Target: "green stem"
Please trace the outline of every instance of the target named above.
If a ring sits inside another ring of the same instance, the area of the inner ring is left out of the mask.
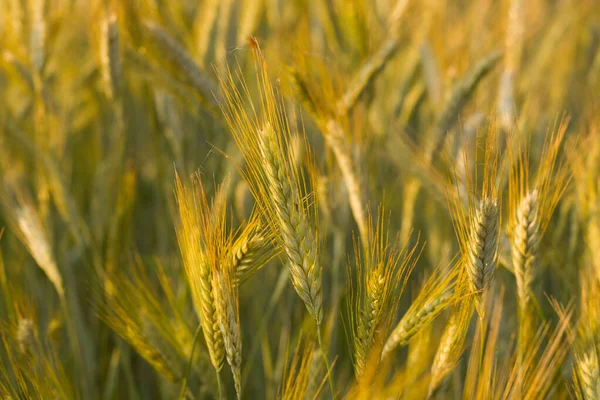
[[[86,364],[85,359],[86,355],[83,354],[77,332],[77,326],[73,316],[72,316],[66,296],[64,293],[59,293],[59,298],[62,310],[65,316],[67,332],[73,353],[73,355],[77,361],[77,370],[75,373],[80,381],[84,393],[89,393],[90,391],[87,378],[84,373]]]
[[[179,400],[184,400],[188,382],[194,355],[194,352],[196,347],[199,335],[201,331],[201,324],[199,324],[195,332],[193,339],[191,353],[188,362],[186,370],[179,397]]]
[[[320,323],[317,327],[317,334],[319,346],[321,351],[326,368],[328,376],[328,380],[332,396],[332,399],[335,399],[335,389],[331,370],[327,354],[323,345],[321,329]]]
[[[222,400],[223,398],[222,388],[222,384],[221,380],[220,373],[219,371],[216,371],[217,377],[218,389],[219,395],[219,399]]]

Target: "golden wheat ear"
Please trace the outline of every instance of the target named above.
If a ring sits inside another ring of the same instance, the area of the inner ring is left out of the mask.
[[[238,287],[235,282],[235,278],[234,271],[230,269],[226,263],[219,262],[212,264],[212,281],[216,310],[217,321],[223,340],[227,361],[230,366],[233,376],[235,388],[238,398],[241,398],[241,372],[242,354],[241,327],[239,318]]]
[[[600,331],[600,283],[596,278],[596,271],[591,264],[580,272],[580,312],[575,327],[575,338],[573,342],[572,349],[575,362],[572,367],[573,383],[577,398],[584,400],[598,398],[600,394],[600,344],[598,339]]]
[[[442,268],[438,267],[427,280],[416,298],[402,317],[387,339],[383,348],[382,359],[392,354],[397,348],[406,346],[414,336],[418,334],[421,330],[429,324],[447,308],[451,305],[456,302],[455,288],[460,270],[460,264],[452,265],[449,274]]]
[[[242,284],[249,279],[273,258],[278,255],[277,249],[274,242],[275,238],[273,232],[261,219],[259,213],[254,213],[247,224],[242,229],[238,236],[232,244],[228,258],[230,263],[230,267],[234,272],[236,284]]]
[[[218,327],[216,316],[216,306],[213,292],[212,271],[210,265],[211,255],[218,251],[215,247],[213,222],[217,220],[211,214],[211,208],[199,175],[194,176],[191,182],[184,183],[176,172],[175,191],[179,215],[179,219],[176,231],[186,278],[191,291],[193,305],[201,325],[212,363],[217,373],[222,369],[225,352],[222,335]]]
[[[348,268],[349,281],[348,288],[348,296],[351,300],[348,312],[351,320],[352,338],[354,353],[355,374],[360,383],[363,379],[363,375],[373,375],[376,371],[380,360],[384,337],[388,332],[390,324],[398,303],[397,299],[401,296],[408,278],[419,257],[418,248],[418,243],[409,249],[407,244],[401,246],[397,237],[393,241],[389,236],[382,206],[380,207],[376,222],[370,215],[367,226],[368,240],[365,246],[355,241],[357,286],[353,288],[352,269]]]
[[[310,173],[306,174],[297,164],[297,155],[290,150],[295,131],[282,103],[281,97],[271,84],[266,61],[256,39],[249,39],[255,59],[260,103],[254,104],[245,81],[237,82],[230,70],[220,79],[224,100],[222,107],[227,122],[245,162],[242,172],[250,188],[262,217],[275,236],[275,241],[285,259],[291,282],[310,315],[316,321],[319,343],[322,348],[321,327],[323,316],[322,275],[323,270],[320,258],[317,203],[313,190],[315,184]],[[305,138],[305,157],[311,164],[312,158],[309,145]],[[322,347],[323,358],[330,373],[329,362]],[[331,390],[335,394],[332,378],[329,374]]]
[[[505,156],[501,151],[497,128],[492,124],[485,133],[479,135],[478,140],[483,143],[477,144],[474,163],[470,162],[466,150],[463,155],[464,181],[461,181],[456,172],[453,179],[452,187],[447,190],[447,197],[451,215],[461,251],[464,267],[468,277],[471,291],[478,294],[476,304],[478,311],[482,312],[484,295],[490,288],[492,284],[499,257],[499,246],[501,231],[501,204],[502,196],[500,191],[502,174],[501,166]]]
[[[453,370],[462,354],[470,322],[474,309],[474,302],[470,292],[470,287],[471,283],[470,278],[467,274],[463,274],[460,278],[460,285],[457,290],[461,295],[461,299],[458,305],[453,311],[448,321],[440,339],[438,348],[433,361],[430,373],[430,380],[428,392],[428,397],[430,397],[436,392],[447,375]]]
[[[530,143],[521,137],[518,132],[510,136],[508,141],[510,166],[508,191],[509,209],[509,221],[508,228],[512,257],[512,264],[517,285],[519,329],[519,341],[518,346],[523,358],[523,351],[535,331],[534,305],[535,300],[531,289],[539,267],[540,257],[539,251],[540,242],[555,209],[571,178],[571,173],[565,160],[561,155],[568,119],[563,119],[548,132],[543,145],[538,166],[535,171],[531,171],[532,158],[530,154]]]
[[[227,121],[246,163],[243,173],[257,204],[259,211],[269,227],[275,233],[275,241],[287,260],[286,264],[290,270],[290,277],[293,285],[312,317],[320,325],[322,318],[322,305],[321,282],[322,269],[319,258],[319,244],[315,211],[316,203],[310,200],[309,187],[313,187],[301,169],[295,164],[295,155],[289,151],[289,144],[293,135],[290,123],[278,96],[270,81],[266,63],[257,42],[251,38],[251,43],[255,56],[261,102],[256,105],[252,102],[245,82],[241,82],[242,89],[238,89],[236,80],[230,72],[226,77],[220,77],[225,100],[222,106]],[[247,101],[251,107],[246,106]]]

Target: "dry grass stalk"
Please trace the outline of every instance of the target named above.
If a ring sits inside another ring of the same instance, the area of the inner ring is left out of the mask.
[[[342,127],[335,119],[329,119],[325,125],[325,139],[330,146],[335,156],[343,176],[349,198],[350,205],[363,243],[367,241],[367,233],[365,209],[365,204],[363,192],[363,186],[356,171],[355,164],[350,153],[349,144]]]
[[[116,14],[111,14],[103,18],[101,26],[100,57],[102,76],[109,99],[120,99],[123,87],[123,69],[120,45],[119,30]]]
[[[218,104],[215,96],[218,96],[218,88],[212,80],[195,62],[185,49],[171,36],[157,24],[151,21],[144,21],[143,27],[147,33],[159,50],[161,55],[165,57],[178,69],[183,73],[187,81],[195,88],[197,92],[208,107],[214,110],[218,110]]]
[[[480,82],[494,67],[501,57],[501,52],[495,51],[486,56],[471,68],[459,82],[455,85],[449,98],[444,105],[437,120],[435,128],[430,139],[426,145],[425,152],[426,157],[431,160],[437,154],[444,144],[447,132],[453,128],[457,122],[458,116],[465,105],[469,100]]]

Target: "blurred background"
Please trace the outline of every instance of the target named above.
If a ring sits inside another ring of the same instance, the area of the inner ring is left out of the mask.
[[[227,198],[233,229],[250,217],[254,201],[238,169],[244,164],[223,115],[219,78],[230,72],[247,80],[251,97],[256,95],[256,69],[248,38],[253,35],[263,49],[270,73],[293,125],[309,139],[291,141],[297,152],[309,143],[316,162],[315,190],[318,198],[326,335],[331,358],[336,357],[335,378],[342,393],[352,384],[352,368],[345,327],[346,267],[354,262],[353,240],[363,233],[365,217],[383,204],[389,216],[389,232],[414,245],[419,235],[423,252],[397,305],[401,316],[435,266],[448,265],[459,250],[446,200],[445,183],[453,170],[447,160],[461,160],[462,151],[474,152],[478,131],[517,132],[531,141],[532,166],[538,162],[546,134],[567,119],[565,143],[586,143],[573,168],[574,177],[543,236],[543,259],[533,287],[542,321],[557,318],[546,294],[565,304],[579,302],[579,282],[584,266],[599,265],[598,243],[588,240],[600,231],[597,194],[599,182],[600,2],[589,0],[285,0],[1,0],[0,5],[0,289],[0,328],[3,340],[0,394],[26,398],[168,399],[178,396],[197,324],[182,270],[176,235],[175,170],[184,177],[200,170],[209,196],[226,177],[231,178]],[[240,288],[240,311],[243,340],[243,398],[279,398],[290,356],[303,331],[306,338],[314,336],[313,322],[289,284],[281,261],[276,257]],[[216,397],[215,377],[203,343],[198,344],[188,385],[194,397]],[[517,323],[514,296],[505,295],[502,336],[509,344]],[[511,294],[516,289],[509,266],[499,263],[496,286]],[[567,397],[571,390],[570,364],[566,363],[555,395]],[[311,375],[324,377],[323,367],[315,355]],[[446,314],[430,328],[434,339],[440,335]],[[446,393],[460,393],[460,383],[453,382]],[[231,377],[226,377],[227,394],[232,399]],[[400,352],[399,364],[409,355]]]

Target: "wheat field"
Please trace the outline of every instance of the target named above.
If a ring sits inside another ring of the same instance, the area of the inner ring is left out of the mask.
[[[0,0],[0,399],[307,399],[584,399],[600,398],[600,2],[590,0]]]

